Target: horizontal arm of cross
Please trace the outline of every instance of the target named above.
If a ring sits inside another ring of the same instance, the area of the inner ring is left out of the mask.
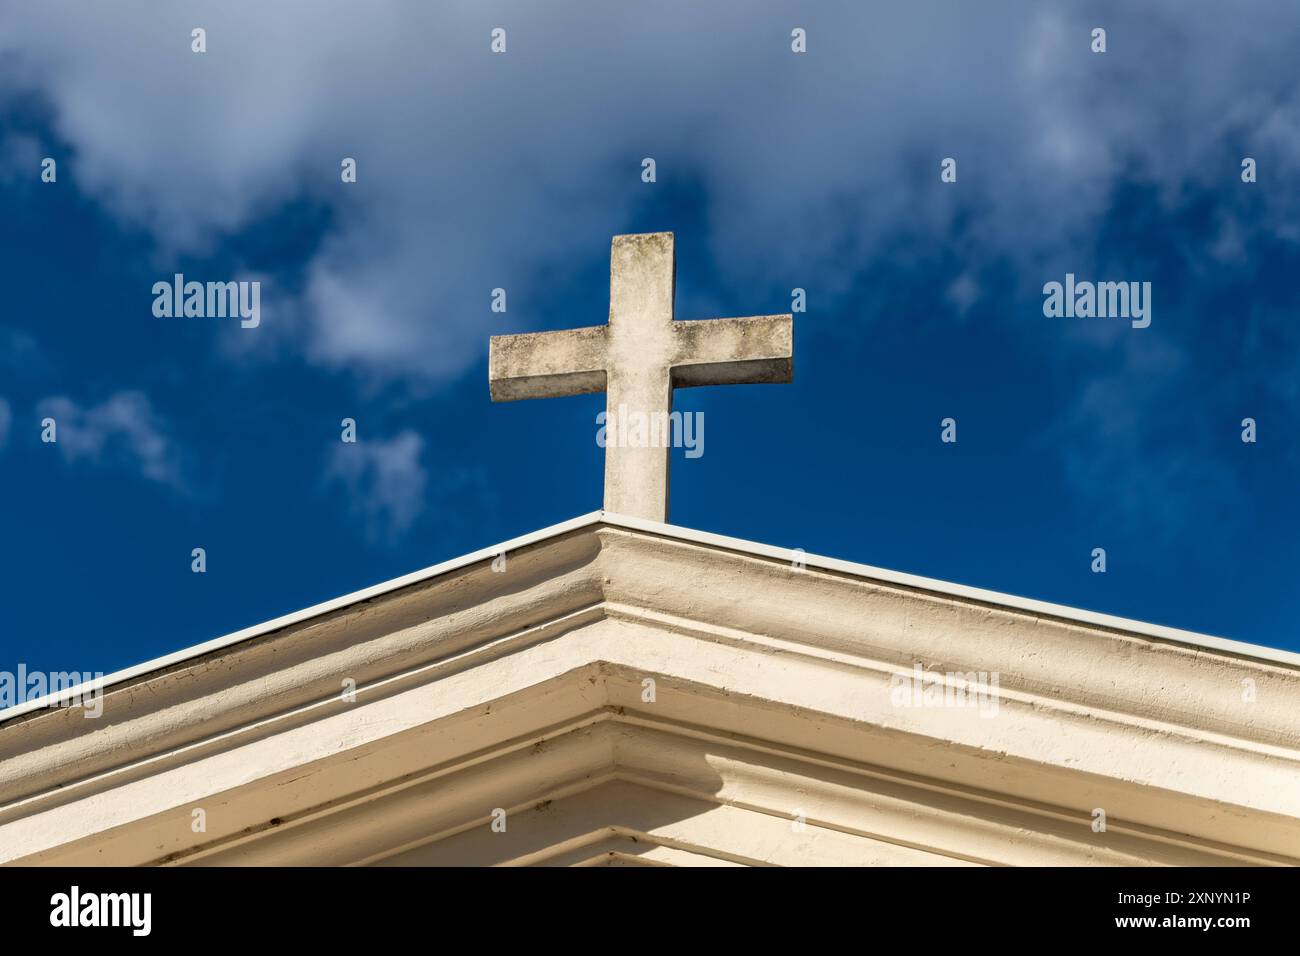
[[[493,401],[512,401],[525,399],[554,397],[603,391],[606,386],[607,342],[608,325],[575,329],[491,337],[489,361],[490,394]]]
[[[681,321],[672,324],[675,341],[672,365],[672,384],[676,387],[712,385],[791,382],[793,374],[792,349],[792,314],[767,316]]]

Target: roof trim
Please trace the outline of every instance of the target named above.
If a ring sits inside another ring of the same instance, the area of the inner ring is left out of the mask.
[[[1159,640],[1290,666],[1300,666],[1300,653],[1165,626],[1028,598],[823,556],[805,553],[801,555],[806,566],[867,578],[943,595],[977,601],[1031,613],[1130,633]],[[631,517],[604,513],[604,523],[725,549],[788,562],[798,549],[776,547]]]
[[[226,648],[384,594],[431,579],[493,557],[600,523],[778,561],[789,562],[799,549],[783,548],[609,512],[594,511],[462,556],[197,644],[40,698],[0,710],[0,723],[89,693]],[[939,594],[1120,631],[1167,642],[1273,663],[1300,667],[1300,653],[1173,628],[818,555],[802,553],[804,566],[875,580]]]
[[[603,513],[596,511],[539,530],[333,599],[140,663],[87,682],[0,711],[0,723],[29,712],[76,698],[97,688],[101,689],[217,651],[387,593],[437,577],[495,556],[504,551],[516,550],[532,544],[598,523]]]

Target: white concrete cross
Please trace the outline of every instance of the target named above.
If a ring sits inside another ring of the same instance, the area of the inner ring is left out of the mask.
[[[489,375],[492,401],[508,401],[606,391],[609,422],[619,415],[639,414],[665,422],[671,412],[673,388],[720,384],[781,383],[792,381],[792,315],[681,321],[674,320],[675,266],[674,239],[672,232],[614,236],[611,252],[609,324],[568,330],[491,337]],[[650,447],[626,447],[607,440],[604,500],[605,511],[663,522],[667,520],[670,450],[666,441]]]

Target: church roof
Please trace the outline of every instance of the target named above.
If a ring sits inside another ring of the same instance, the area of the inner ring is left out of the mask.
[[[858,563],[637,518],[595,511],[329,600],[114,672],[95,682],[0,711],[0,724],[30,711],[41,710],[90,686],[108,688],[152,673],[173,668],[215,652],[460,569],[505,554],[599,524],[635,530],[711,547],[788,563],[797,560],[806,567],[860,577],[922,591],[1138,635],[1150,639],[1217,651],[1246,658],[1300,667],[1300,653],[1213,636]]]
[[[1300,709],[1299,655],[598,511],[107,676],[100,719],[86,720],[77,708],[11,708],[0,726],[0,863],[145,863],[754,862],[995,863],[1294,863],[1300,860],[1300,800],[1295,715]],[[493,839],[495,810],[510,816],[512,840]],[[196,807],[208,813],[204,833],[189,826]],[[1098,808],[1108,815],[1109,831],[1091,829]]]

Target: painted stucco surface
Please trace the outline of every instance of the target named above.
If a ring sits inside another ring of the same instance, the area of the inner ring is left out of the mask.
[[[1099,618],[810,559],[806,563],[653,524],[609,516],[461,563],[110,685],[98,721],[71,709],[20,714],[0,724],[0,861],[45,864],[647,864],[651,865],[1286,864],[1300,863],[1300,666],[1286,657]],[[997,677],[993,694],[949,701],[942,690]]]

